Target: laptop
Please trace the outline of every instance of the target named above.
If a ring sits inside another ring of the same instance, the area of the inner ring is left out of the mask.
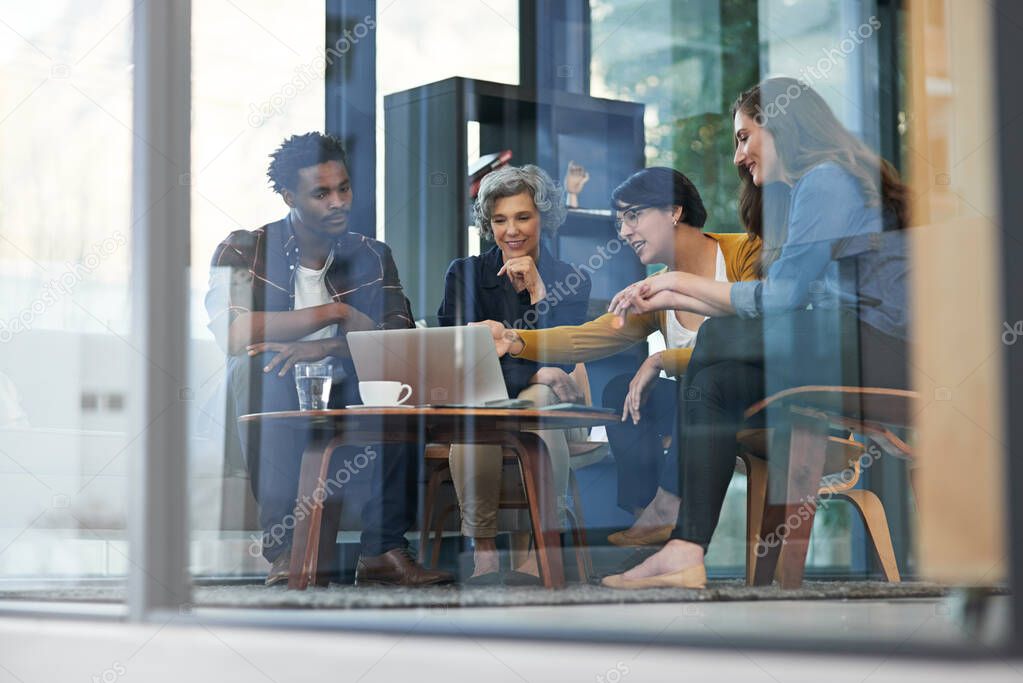
[[[359,381],[398,381],[412,386],[412,393],[406,405],[460,406],[483,407],[489,402],[507,400],[508,394],[490,330],[485,326],[463,326],[457,327],[423,328],[351,332],[347,334],[347,341]]]

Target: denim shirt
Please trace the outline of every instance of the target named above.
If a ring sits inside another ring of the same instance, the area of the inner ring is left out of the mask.
[[[799,179],[791,193],[787,238],[776,261],[770,265],[764,280],[755,282],[736,282],[730,290],[731,304],[740,318],[755,318],[805,308],[810,305],[815,309],[847,308],[856,311],[860,320],[888,335],[904,339],[909,335],[906,287],[908,268],[902,231],[886,233],[890,239],[874,240],[885,247],[869,249],[856,255],[858,277],[852,290],[841,282],[838,258],[843,256],[843,244],[874,233],[881,239],[885,226],[882,207],[869,206],[858,180],[846,170],[830,161],[815,167]]]
[[[441,326],[451,326],[491,320],[502,322],[506,327],[537,329],[566,325],[578,325],[586,320],[591,283],[585,272],[553,257],[545,247],[541,246],[537,269],[548,293],[544,299],[532,305],[528,291],[516,292],[508,277],[496,275],[504,263],[500,248],[495,246],[481,255],[457,259],[451,263],[446,275],[444,297],[437,314]],[[506,355],[500,360],[509,396],[514,397],[528,386],[530,378],[545,364]],[[573,367],[556,365],[569,373]]]

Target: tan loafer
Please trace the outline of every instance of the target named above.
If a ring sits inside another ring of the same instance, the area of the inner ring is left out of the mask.
[[[662,545],[668,541],[674,528],[673,524],[664,526],[656,527],[647,532],[639,534],[629,534],[627,530],[615,532],[608,536],[608,541],[616,546],[625,547],[634,547],[652,545]]]
[[[623,574],[609,575],[602,580],[602,585],[612,588],[630,590],[648,588],[679,588],[702,589],[706,587],[706,571],[703,563],[688,568],[664,574],[637,579],[626,579]]]
[[[265,580],[265,586],[270,586],[282,583],[287,583],[289,578],[290,558],[290,548],[288,548],[275,559]]]

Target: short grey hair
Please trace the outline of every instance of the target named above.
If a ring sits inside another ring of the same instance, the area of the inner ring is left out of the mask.
[[[563,224],[567,215],[563,191],[544,170],[534,165],[526,165],[521,167],[507,166],[496,170],[484,176],[473,208],[477,223],[483,237],[489,240],[493,239],[491,220],[494,205],[497,200],[528,192],[540,214],[541,231],[553,233]]]

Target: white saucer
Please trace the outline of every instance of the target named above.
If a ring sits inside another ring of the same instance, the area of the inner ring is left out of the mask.
[[[411,409],[415,409],[417,406],[402,404],[393,404],[373,405],[356,404],[344,406],[347,409],[373,409],[390,408]]]

